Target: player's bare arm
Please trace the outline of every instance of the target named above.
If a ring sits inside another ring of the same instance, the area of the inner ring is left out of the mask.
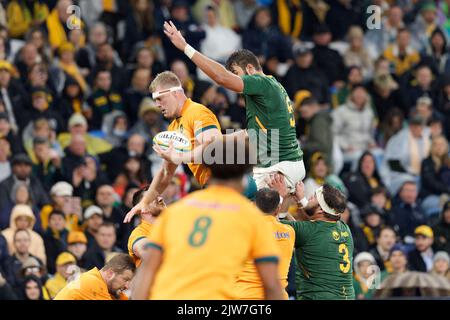
[[[132,288],[131,297],[132,300],[147,300],[149,296],[151,287],[153,283],[156,274],[161,264],[162,260],[162,254],[161,250],[153,248],[148,248],[143,255],[141,264],[137,270],[136,274],[133,280],[133,284]]]
[[[129,223],[136,214],[145,213],[150,212],[151,208],[151,203],[166,189],[174,175],[176,169],[178,165],[164,160],[162,167],[152,181],[150,186],[148,190],[144,193],[142,200],[134,207],[128,212],[124,219],[124,223]]]
[[[265,295],[265,300],[284,300],[282,292],[282,289],[278,274],[278,263],[268,262],[260,263],[255,264],[257,270],[262,281],[264,289]]]
[[[196,65],[199,68],[219,85],[238,93],[243,92],[244,86],[243,80],[238,76],[227,70],[220,64],[210,59],[197,51],[196,50],[191,59]],[[172,22],[172,21],[166,22],[164,24],[164,32],[171,41],[175,47],[184,52],[188,48],[192,49]]]

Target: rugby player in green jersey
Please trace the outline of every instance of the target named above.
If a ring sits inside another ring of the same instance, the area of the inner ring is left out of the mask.
[[[355,299],[353,284],[353,252],[354,248],[352,235],[349,226],[339,219],[346,208],[346,200],[344,195],[338,190],[326,184],[316,190],[313,196],[306,200],[304,196],[304,186],[301,181],[296,187],[295,197],[301,208],[301,217],[303,221],[297,221],[288,214],[288,220],[281,220],[281,222],[291,225],[295,231],[295,246],[297,298],[301,300],[318,300]],[[288,190],[282,190],[283,186],[270,181],[269,184],[281,194],[285,195]],[[306,204],[303,208],[300,199],[304,200]]]
[[[305,171],[303,160],[303,155],[296,137],[294,112],[291,101],[282,85],[274,77],[265,75],[256,56],[248,50],[240,50],[233,53],[227,61],[227,68],[196,51],[188,44],[172,22],[164,22],[164,32],[174,45],[185,53],[196,65],[201,70],[219,85],[233,91],[244,94],[246,105],[247,129],[240,131],[236,134],[248,135],[251,144],[257,148],[257,165],[254,169],[253,176],[258,189],[267,187],[267,182],[273,174],[280,173],[284,176],[286,185],[290,193],[294,193],[296,183],[304,179]]]

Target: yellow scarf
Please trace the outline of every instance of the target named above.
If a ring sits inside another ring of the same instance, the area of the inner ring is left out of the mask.
[[[70,64],[66,64],[60,61],[60,65],[61,69],[75,79],[80,86],[83,92],[86,92],[87,88],[87,84],[78,67],[75,63]]]
[[[419,144],[415,138],[413,136],[409,130],[408,135],[408,143],[410,155],[410,164],[411,172],[416,175],[420,175],[421,167],[422,157],[424,158],[428,155],[430,148],[430,143],[429,139],[424,139],[423,148],[423,153],[421,156],[419,148]]]
[[[53,9],[47,19],[46,22],[47,29],[49,33],[49,40],[50,44],[53,49],[57,48],[63,43],[68,41],[66,33],[64,27],[59,18],[57,10]],[[78,18],[72,15],[72,25],[80,25],[82,29],[84,26],[83,22]],[[85,43],[85,36],[81,35],[78,45],[78,47],[83,47]]]
[[[279,16],[278,19],[278,23],[283,34],[297,38],[299,37],[302,29],[303,23],[303,13],[301,7],[300,0],[293,0],[291,1],[296,10],[295,10],[294,27],[291,26],[291,11],[294,11],[290,9],[285,0],[277,0],[277,7]]]

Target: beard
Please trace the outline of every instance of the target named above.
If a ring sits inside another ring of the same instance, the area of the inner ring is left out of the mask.
[[[304,208],[303,209],[308,216],[311,217],[314,215],[318,206],[316,205],[314,206],[308,205]]]

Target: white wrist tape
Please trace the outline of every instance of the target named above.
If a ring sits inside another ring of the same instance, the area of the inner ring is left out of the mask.
[[[301,199],[298,203],[299,204],[303,207],[302,208],[306,207],[308,204],[308,199],[305,197]]]
[[[193,47],[188,44],[187,44],[184,50],[185,55],[190,58],[191,60],[193,56],[196,51]]]

